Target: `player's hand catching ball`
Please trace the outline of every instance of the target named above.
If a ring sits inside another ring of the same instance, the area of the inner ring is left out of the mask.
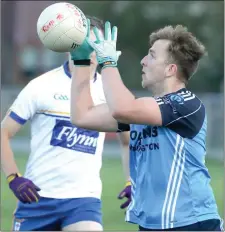
[[[12,190],[14,194],[21,202],[26,203],[38,202],[40,196],[38,193],[41,189],[35,185],[32,181],[23,177],[19,174],[12,174],[7,177],[7,180],[9,184],[10,189]]]
[[[122,204],[121,204],[120,208],[123,209],[125,208],[130,204],[131,200],[131,183],[132,182],[128,181],[125,186],[125,187],[120,193],[118,196],[118,199],[123,199],[124,197],[128,199]]]
[[[118,27],[114,26],[111,31],[111,26],[110,22],[106,21],[105,26],[104,38],[100,37],[99,29],[95,27],[94,30],[95,35],[97,40],[95,42],[90,40],[91,39],[87,39],[88,43],[92,46],[95,51],[97,56],[97,60],[99,64],[102,68],[107,67],[116,67],[117,65],[118,57],[119,59],[118,53],[116,49],[117,37],[117,28]]]
[[[88,26],[86,39],[84,41],[82,44],[71,52],[70,51],[71,57],[71,59],[74,60],[74,64],[80,66],[86,66],[90,65],[90,56],[91,54],[94,50],[87,41],[90,40],[90,21],[91,20],[87,19],[87,26]]]

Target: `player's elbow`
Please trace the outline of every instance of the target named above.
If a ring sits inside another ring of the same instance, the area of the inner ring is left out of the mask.
[[[82,123],[78,118],[73,116],[74,115],[71,115],[70,120],[70,122],[74,125],[78,127],[82,127]]]
[[[112,113],[112,117],[119,122],[124,122],[125,119],[126,121],[126,115],[127,115],[125,111],[120,109],[116,110],[115,109]]]
[[[70,120],[71,124],[72,124],[77,127],[86,129],[87,125],[86,124],[83,120],[78,119],[74,117],[71,117]]]
[[[121,114],[122,113],[118,110],[113,110],[111,113],[113,118],[117,120],[120,118]]]
[[[1,138],[6,138],[4,139],[10,140],[12,136],[11,134],[10,136],[9,130],[7,128],[1,127]]]
[[[72,108],[71,107],[70,120],[70,121],[72,124],[78,126],[76,125],[80,124],[80,118],[81,118],[77,111]]]

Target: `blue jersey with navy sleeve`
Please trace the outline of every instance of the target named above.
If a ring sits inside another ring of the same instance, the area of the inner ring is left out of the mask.
[[[207,122],[205,110],[203,103],[192,93],[184,88],[174,93],[166,95],[162,97],[155,98],[160,108],[162,116],[162,126],[140,125],[130,125],[130,174],[132,185],[132,201],[128,208],[126,216],[126,221],[138,224],[144,228],[157,229],[165,229],[184,226],[209,219],[219,218],[217,207],[212,189],[210,185],[210,176],[208,170],[205,165],[206,144],[205,143],[207,126]]]

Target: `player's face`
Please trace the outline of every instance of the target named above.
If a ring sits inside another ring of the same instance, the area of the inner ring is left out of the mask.
[[[157,40],[152,46],[149,50],[147,55],[141,60],[142,70],[142,87],[145,88],[150,88],[156,84],[164,81],[167,76],[171,74],[168,70],[169,69],[170,69],[168,62],[168,53],[167,51],[170,41],[166,40]]]
[[[96,53],[94,52],[92,52],[91,57],[91,66],[96,69],[98,64],[96,56]],[[93,30],[91,30],[90,33],[90,38],[92,41],[96,41],[96,37]],[[103,33],[100,29],[99,31],[101,37],[102,36],[103,38]]]

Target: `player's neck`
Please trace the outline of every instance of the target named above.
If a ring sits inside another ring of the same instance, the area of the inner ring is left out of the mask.
[[[151,92],[153,96],[157,97],[161,97],[167,94],[171,93],[176,92],[181,89],[184,88],[186,88],[185,84],[181,82],[176,82],[172,84],[170,83],[164,83],[162,86],[162,83],[157,83],[153,86],[155,87],[151,86],[152,87],[148,89],[151,91]]]
[[[72,60],[69,60],[68,69],[69,67],[69,72],[72,73],[73,67],[74,65]],[[90,80],[94,79],[95,73],[95,71],[91,69],[91,73]]]

